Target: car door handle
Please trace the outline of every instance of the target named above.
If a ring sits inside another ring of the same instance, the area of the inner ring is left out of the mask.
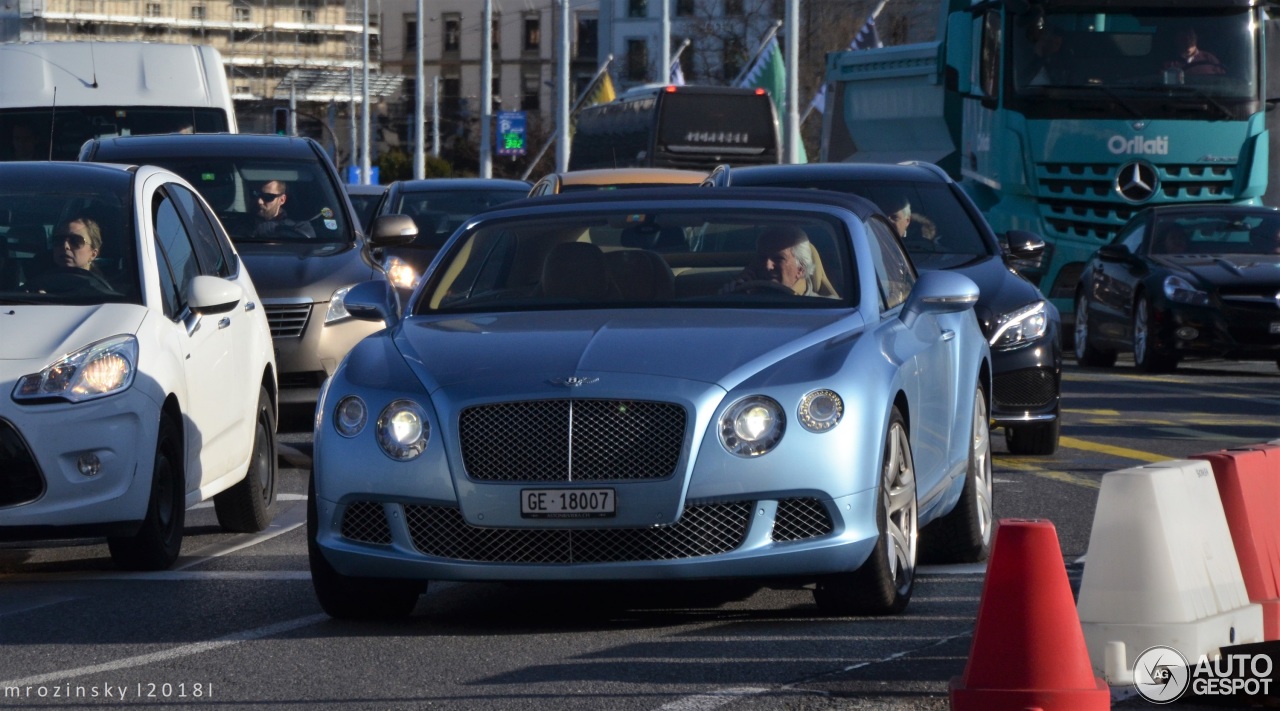
[[[224,317],[218,321],[218,329],[224,329],[230,326],[232,320],[228,317]]]
[[[943,330],[941,334],[941,340],[945,342],[953,340],[956,334],[954,330]]]
[[[244,311],[248,312],[256,310],[256,302],[246,302],[244,306]]]

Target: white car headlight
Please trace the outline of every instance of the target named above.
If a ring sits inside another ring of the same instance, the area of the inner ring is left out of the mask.
[[[354,437],[362,431],[367,421],[367,408],[363,400],[356,396],[348,396],[340,400],[334,410],[334,426],[338,433],[345,437]]]
[[[330,300],[324,322],[325,324],[349,318],[351,317],[345,306],[345,297],[352,287],[348,286],[339,289],[334,292]]]
[[[768,453],[779,443],[785,431],[785,415],[780,405],[772,399],[764,396],[749,396],[736,402],[726,409],[721,418],[719,431],[721,443],[732,454],[744,457],[754,457]]]
[[[1040,301],[996,317],[996,329],[989,341],[991,346],[997,348],[1011,348],[1024,345],[1045,335],[1048,324],[1048,318],[1046,302]]]
[[[12,396],[16,401],[58,398],[73,402],[82,402],[122,392],[130,387],[136,374],[138,357],[138,341],[133,335],[121,335],[99,341],[69,355],[50,365],[39,372],[22,376],[18,381]]]
[[[1175,303],[1195,305],[1209,305],[1209,297],[1206,292],[1196,287],[1183,277],[1172,275],[1164,279],[1163,288],[1166,298]]]
[[[430,428],[423,408],[413,401],[407,400],[396,400],[383,409],[377,421],[377,438],[380,446],[387,455],[398,461],[408,461],[418,456],[424,451],[430,435]]]
[[[412,289],[416,283],[418,276],[416,270],[409,264],[396,256],[392,256],[387,259],[385,266],[388,278],[394,287],[404,289]]]
[[[820,389],[808,393],[802,398],[798,410],[798,418],[805,429],[814,432],[825,432],[836,426],[842,418],[844,406],[842,400],[838,394],[831,390],[825,389]]]

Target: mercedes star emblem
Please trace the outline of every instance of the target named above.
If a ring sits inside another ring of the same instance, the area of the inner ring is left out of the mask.
[[[1145,202],[1152,198],[1159,186],[1158,174],[1153,166],[1143,161],[1134,161],[1125,164],[1119,169],[1115,182],[1115,189],[1122,198],[1131,203],[1140,203]]]

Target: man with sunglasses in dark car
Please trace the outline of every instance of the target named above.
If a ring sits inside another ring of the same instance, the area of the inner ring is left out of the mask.
[[[315,240],[316,234],[308,221],[297,221],[289,218],[285,209],[285,204],[288,198],[286,183],[278,180],[271,180],[264,183],[259,190],[253,190],[253,196],[256,200],[257,210],[254,238],[266,240],[306,238]]]

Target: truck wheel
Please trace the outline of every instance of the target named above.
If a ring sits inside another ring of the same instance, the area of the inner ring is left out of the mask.
[[[277,462],[275,413],[267,388],[261,387],[256,412],[256,423],[249,467],[241,481],[214,497],[215,512],[219,523],[225,531],[251,533],[264,530],[271,522],[276,510]]]
[[[181,438],[178,430],[167,416],[162,415],[160,422],[151,480],[150,494],[144,521],[136,534],[128,537],[108,537],[108,546],[111,557],[122,568],[130,570],[163,570],[169,568],[178,557],[182,541],[185,517],[185,479],[183,475]]]
[[[816,604],[824,613],[836,615],[885,615],[898,613],[905,609],[912,594],[917,557],[918,513],[914,467],[904,419],[896,407],[892,411],[882,458],[882,469],[876,513],[879,535],[869,558],[855,571],[827,576],[819,581],[813,593]]]

